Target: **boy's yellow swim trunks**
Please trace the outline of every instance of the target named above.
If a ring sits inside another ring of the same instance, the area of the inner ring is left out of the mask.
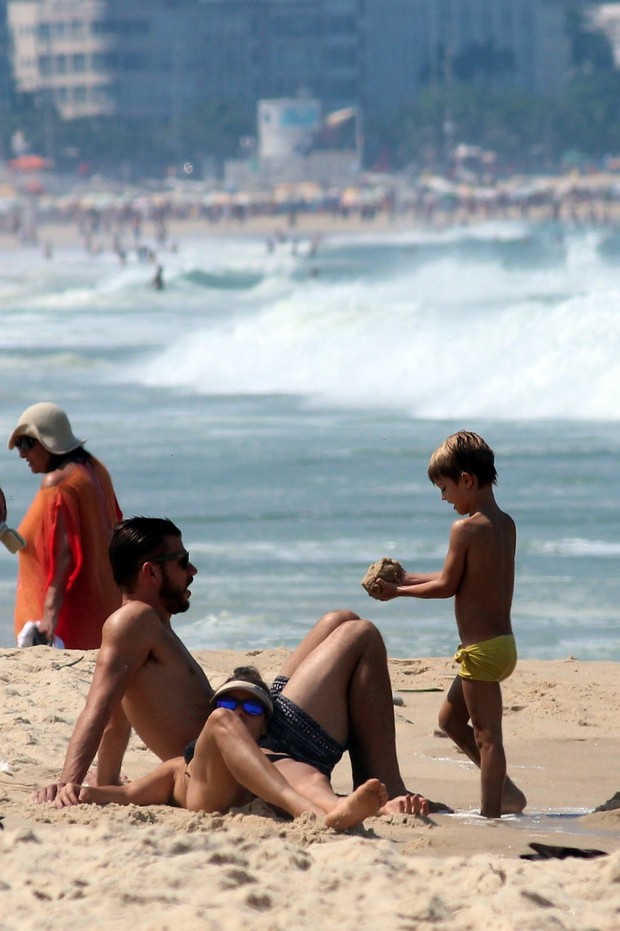
[[[514,634],[500,636],[466,646],[460,645],[454,657],[455,662],[460,663],[459,676],[463,678],[481,681],[499,682],[509,677],[515,668],[517,660],[517,653]]]

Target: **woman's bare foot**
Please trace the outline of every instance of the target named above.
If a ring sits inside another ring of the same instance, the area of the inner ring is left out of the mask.
[[[321,819],[325,816],[323,809],[295,791],[291,789],[286,797],[287,806],[282,809],[295,818],[307,813],[310,813]]]
[[[326,816],[325,821],[326,825],[338,831],[342,831],[362,823],[368,817],[379,814],[380,809],[386,804],[388,797],[385,785],[375,778],[371,778],[357,788],[348,796],[340,800],[336,805]]]

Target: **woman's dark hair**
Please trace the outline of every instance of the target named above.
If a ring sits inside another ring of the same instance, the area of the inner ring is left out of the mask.
[[[227,678],[224,682],[229,682],[235,680],[239,680],[246,681],[259,687],[264,690],[267,694],[270,694],[270,689],[269,687],[262,678],[257,668],[253,666],[242,666],[234,668],[232,675]]]
[[[48,471],[53,471],[62,467],[68,463],[73,462],[80,464],[90,463],[93,459],[92,453],[85,450],[83,446],[80,446],[69,452],[61,454],[56,454],[52,453],[49,460]]]

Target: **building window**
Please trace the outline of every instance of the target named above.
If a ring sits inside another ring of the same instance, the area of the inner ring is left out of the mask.
[[[110,52],[101,53],[100,51],[92,54],[91,63],[92,70],[100,73],[115,69],[117,62],[115,54]]]
[[[85,24],[81,21],[75,20],[70,23],[69,27],[71,38],[75,40],[82,40],[85,36]]]

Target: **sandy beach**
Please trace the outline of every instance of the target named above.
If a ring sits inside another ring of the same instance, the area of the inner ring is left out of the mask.
[[[226,815],[199,814],[163,807],[82,806],[61,810],[31,803],[32,788],[52,781],[60,770],[67,741],[86,694],[96,654],[36,648],[0,650],[0,767],[3,870],[0,878],[2,931],[54,928],[197,928],[314,929],[322,924],[354,929],[399,928],[478,929],[617,929],[620,925],[620,810],[590,813],[618,790],[616,725],[620,705],[617,663],[524,660],[504,686],[506,745],[511,776],[529,796],[525,815],[488,823],[476,815],[479,795],[478,772],[435,727],[442,694],[455,672],[451,658],[390,660],[393,689],[404,703],[395,705],[399,758],[408,787],[454,806],[455,815],[434,815],[428,820],[410,816],[368,819],[362,827],[339,835],[309,817],[286,822],[260,802]],[[200,651],[194,654],[216,686],[238,662],[253,662],[269,680],[280,669],[284,649],[245,653]],[[609,855],[600,858],[526,861],[532,843],[600,849]],[[135,737],[126,756],[124,771],[130,779],[149,770],[157,761]],[[350,790],[350,775],[346,758],[333,773],[337,792]]]
[[[155,247],[158,257],[163,260],[171,248],[182,248],[184,240],[249,237],[286,245],[290,249],[292,243],[299,243],[302,251],[316,237],[404,232],[425,226],[410,215],[390,217],[382,213],[368,221],[354,215],[346,217],[321,213],[305,213],[298,216],[294,225],[290,224],[285,216],[252,216],[242,220],[227,216],[215,221],[193,216],[169,219],[166,227],[167,237],[165,244],[157,243],[157,225],[148,219],[141,226],[141,235],[139,241],[151,244]],[[25,245],[39,252],[44,259],[46,248],[51,250],[50,258],[66,249],[81,248],[88,256],[88,248],[99,254],[114,251],[114,232],[108,227],[103,227],[94,234],[88,243],[74,220],[42,219],[37,226],[35,239],[25,241],[13,232],[0,228],[0,251],[8,253]],[[134,241],[130,228],[125,227],[120,234],[127,251],[129,260],[133,261]],[[446,224],[437,222],[437,229]]]

